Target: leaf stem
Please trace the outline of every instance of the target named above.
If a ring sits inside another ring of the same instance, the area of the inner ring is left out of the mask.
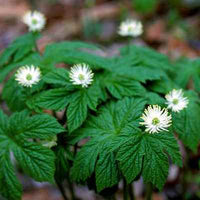
[[[124,200],[128,200],[128,190],[127,183],[124,177],[123,182],[123,198]]]
[[[74,189],[73,184],[70,179],[68,175],[67,177],[67,181],[69,188],[71,196],[71,198],[72,200],[76,200]]]
[[[65,191],[63,187],[62,183],[57,180],[55,180],[58,188],[60,192],[61,193],[64,200],[68,200],[67,195],[66,197]]]
[[[130,200],[135,200],[134,191],[134,185],[133,184],[129,184],[128,186],[128,190],[130,198]]]
[[[31,11],[33,11],[37,9],[36,2],[35,0],[28,0],[29,3],[31,7]]]
[[[150,183],[149,182],[146,186],[146,198],[144,199],[148,200],[152,200],[152,199],[153,185]]]
[[[186,199],[187,187],[188,189],[187,177],[189,169],[188,164],[188,158],[189,152],[187,152],[187,149],[185,149],[186,153],[184,164],[183,168],[181,181],[182,189],[182,198],[185,199]]]

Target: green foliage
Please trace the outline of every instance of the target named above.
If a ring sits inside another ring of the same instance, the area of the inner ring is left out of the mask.
[[[104,75],[103,84],[113,97],[120,99],[124,97],[125,96],[143,96],[145,92],[146,92],[144,87],[137,81],[129,78],[127,78],[120,76],[115,75],[115,76],[110,73],[106,73],[108,74]]]
[[[199,128],[200,130],[200,117],[199,119],[200,113],[200,107],[199,102],[200,104],[198,97],[194,92],[190,91],[191,92],[186,93],[186,95],[189,99],[189,101],[188,108],[184,110],[180,111],[180,113],[173,113],[173,122],[174,120],[173,126],[174,130],[178,133],[178,135],[185,145],[195,152],[197,151],[198,146],[200,139]]]
[[[71,173],[72,178],[78,181],[85,181],[95,170],[97,190],[100,191],[106,187],[110,187],[118,182],[119,179],[120,169],[130,184],[141,172],[145,182],[151,182],[160,189],[162,188],[167,178],[169,165],[168,162],[168,154],[174,163],[181,166],[182,162],[177,142],[172,133],[165,132],[153,135],[153,134],[144,133],[138,128],[139,124],[138,121],[145,104],[145,101],[139,98],[126,98],[116,103],[112,103],[101,109],[100,113],[97,117],[93,117],[86,123],[85,127],[80,132],[87,132],[87,136],[91,137],[90,141],[85,145],[77,155]],[[117,159],[120,162],[118,167]],[[106,177],[111,177],[110,179]]]
[[[1,55],[0,58],[0,68],[4,65],[8,63],[11,60],[9,59],[13,59],[13,62],[17,62],[24,58],[26,56],[30,53],[33,52],[33,48],[35,47],[35,41],[38,39],[39,35],[38,33],[30,33],[23,35],[18,38],[10,45],[5,50]]]
[[[114,149],[118,147],[118,143],[113,146],[115,139],[125,132],[126,133],[132,134],[138,125],[133,121],[137,121],[144,107],[145,103],[142,99],[131,99],[127,98],[115,103],[111,103],[101,109],[100,114],[96,117],[92,117],[86,124],[86,128],[82,128],[82,133],[86,132],[87,136],[91,136],[92,138],[78,153],[75,159],[74,165],[71,172],[71,177],[78,181],[84,181],[95,171],[96,176],[96,180],[97,190],[100,191],[106,187],[110,187],[118,182],[119,178],[119,172],[116,160],[115,159]],[[109,179],[105,177],[110,177]]]
[[[22,112],[13,114],[9,119],[1,110],[0,115],[0,144],[1,148],[0,157],[1,168],[0,177],[0,184],[1,188],[0,193],[5,197],[12,200],[21,199],[21,195],[22,189],[20,184],[16,177],[14,169],[12,164],[10,155],[13,154],[18,162],[23,171],[33,178],[38,181],[46,181],[53,182],[55,167],[54,161],[55,159],[54,153],[50,150],[40,145],[31,139],[39,139],[50,138],[60,132],[63,132],[64,130],[53,117],[43,114],[30,117],[29,116],[28,112]]]
[[[169,166],[168,161],[168,154],[174,163],[182,167],[182,161],[177,142],[172,133],[162,132],[164,133],[151,134],[139,132],[131,136],[127,135],[123,137],[123,141],[120,146],[119,150],[117,154],[117,158],[120,162],[120,168],[129,183],[131,182],[141,173],[143,178],[145,182],[150,182],[154,184],[157,188],[161,189],[166,181]]]
[[[186,91],[188,87],[199,93],[200,83],[199,59],[192,60],[184,59],[172,63],[166,55],[161,54],[150,48],[131,45],[119,49],[120,54],[111,58],[98,55],[94,53],[102,50],[96,45],[83,42],[64,42],[48,44],[41,56],[36,50],[35,43],[39,35],[35,33],[29,33],[15,40],[0,56],[0,82],[4,82],[1,99],[9,108],[8,112],[14,112],[9,118],[0,111],[0,194],[7,199],[16,200],[21,199],[22,188],[16,176],[15,163],[16,161],[21,170],[31,177],[38,181],[63,182],[70,176],[72,180],[82,183],[87,183],[94,179],[95,183],[94,188],[99,192],[118,184],[121,179],[125,178],[128,183],[134,181],[141,175],[145,183],[151,183],[161,191],[165,183],[169,168],[169,160],[178,166],[182,166],[182,160],[175,135],[190,149],[196,152],[200,141],[199,127],[200,123],[200,107],[199,96],[193,91]],[[172,126],[168,132],[160,132],[156,134],[147,134],[139,123],[145,106],[158,104],[162,107],[166,107],[165,94],[174,89],[183,88],[189,100],[188,107],[178,113],[172,112]],[[30,88],[22,87],[15,79],[15,70],[24,65],[34,65],[40,68],[42,75],[39,83]],[[86,88],[77,85],[72,85],[69,75],[71,65],[81,63],[87,63],[94,74],[93,83]],[[135,8],[149,14],[156,6],[157,1],[134,1]],[[41,141],[51,141],[59,132],[57,145],[49,149],[43,146]],[[53,117],[42,112],[52,112],[59,122]],[[64,111],[61,115],[58,111]],[[16,160],[10,160],[14,156]],[[63,126],[67,128],[66,132]]]
[[[68,175],[68,174],[70,167],[70,161],[73,161],[73,156],[71,152],[70,153],[70,149],[62,146],[57,146],[55,150],[56,158],[56,163],[55,161],[56,165],[55,178],[57,181],[64,181],[65,179]]]
[[[149,14],[147,13],[152,13],[155,9],[157,5],[160,2],[157,0],[132,0],[132,3],[136,11],[142,13]]]
[[[198,59],[191,60],[187,59],[182,59],[176,63],[176,71],[177,73],[175,75],[175,82],[181,86],[181,87],[187,89],[185,88],[189,85],[187,84],[193,85],[194,88],[199,94],[200,90],[200,60]]]

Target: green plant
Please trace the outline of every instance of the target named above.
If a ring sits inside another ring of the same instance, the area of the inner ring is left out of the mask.
[[[66,41],[47,45],[43,53],[39,54],[36,44],[39,34],[35,33],[29,33],[16,39],[0,56],[0,79],[3,84],[1,99],[9,108],[12,114],[9,118],[2,109],[0,113],[0,194],[10,200],[21,199],[22,187],[16,176],[16,168],[11,160],[12,153],[23,172],[38,181],[46,181],[57,184],[66,200],[62,184],[65,179],[69,182],[73,181],[83,184],[93,183],[92,187],[97,193],[117,185],[120,180],[124,179],[124,199],[128,198],[126,193],[128,185],[142,176],[145,183],[150,184],[150,196],[153,186],[162,190],[167,178],[169,169],[169,159],[178,166],[182,167],[182,159],[177,141],[178,139],[182,141],[184,145],[195,153],[200,140],[200,111],[199,90],[200,74],[199,69],[200,63],[199,59],[193,60],[183,60],[172,63],[168,57],[146,47],[126,46],[120,49],[120,55],[112,57],[102,57],[89,52],[88,49],[97,50],[99,46],[79,41],[70,42]],[[141,124],[141,117],[146,106],[151,105],[167,106],[165,96],[170,91],[181,88],[184,90],[184,94],[189,103],[184,109],[179,112],[169,111],[172,116],[172,124],[167,131],[163,130],[153,134],[148,133]],[[87,63],[94,74],[93,80],[88,87],[82,87],[71,82],[69,66],[80,63]],[[16,80],[16,71],[20,66],[33,65],[39,67],[41,74],[40,82],[30,87],[23,87]],[[51,141],[57,134],[57,145],[51,148],[44,146],[44,142]],[[63,111],[63,117],[58,117],[57,111]],[[55,66],[60,63],[65,63],[61,69]],[[80,146],[80,142],[87,137],[87,142]],[[47,110],[51,111],[52,115],[43,113]],[[190,83],[194,84],[194,88],[190,87]],[[115,194],[111,192],[110,196]]]

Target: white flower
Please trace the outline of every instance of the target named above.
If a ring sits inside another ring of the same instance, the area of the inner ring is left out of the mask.
[[[37,84],[40,80],[41,73],[39,68],[32,65],[30,66],[26,66],[20,67],[17,71],[15,75],[16,76],[15,80],[19,82],[18,83],[22,85],[23,86],[28,87],[32,87],[33,84]]]
[[[181,111],[182,110],[187,107],[187,106],[189,102],[187,98],[185,97],[183,97],[183,93],[181,89],[179,90],[173,89],[172,91],[168,93],[165,97],[167,101],[166,104],[167,104],[169,109],[172,109],[172,111],[177,112]]]
[[[69,75],[74,85],[82,85],[82,87],[88,87],[89,83],[90,85],[93,80],[93,77],[94,75],[90,69],[89,66],[83,63],[84,64],[80,64],[74,65],[71,69],[71,71]]]
[[[49,148],[53,148],[52,147],[57,145],[57,136],[55,136],[50,140],[41,141],[42,146]]]
[[[126,21],[125,21],[120,24],[118,34],[122,36],[131,36],[135,37],[141,35],[143,32],[143,27],[141,22],[139,21],[127,19]]]
[[[23,17],[22,21],[29,27],[29,31],[40,31],[44,28],[46,21],[45,16],[41,13],[37,11],[28,11]]]
[[[161,130],[168,131],[167,129],[171,124],[171,116],[168,112],[166,108],[163,108],[163,110],[160,106],[156,105],[151,106],[151,104],[144,112],[141,118],[145,121],[144,122],[140,122],[141,125],[145,125],[146,128],[145,131],[151,133],[156,133],[161,131],[163,131]]]

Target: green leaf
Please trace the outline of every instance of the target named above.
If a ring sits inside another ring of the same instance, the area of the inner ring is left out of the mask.
[[[184,58],[186,59],[182,59],[175,63],[175,68],[176,71],[175,76],[175,81],[181,88],[185,88],[185,90],[187,86],[190,82],[190,86],[193,82],[194,86],[194,89],[198,92],[200,92],[199,85],[200,87],[200,59],[188,59]]]
[[[49,138],[57,134],[61,131],[63,131],[63,129],[54,118],[46,115],[36,115],[32,117],[29,117],[29,113],[24,111],[25,112],[16,113],[9,118],[0,111],[0,145],[2,149],[0,153],[0,162],[1,166],[0,177],[1,194],[8,199],[21,199],[21,186],[18,181],[16,176],[12,165],[10,161],[10,152],[13,152],[14,155],[19,164],[26,173],[38,181],[46,181],[53,182],[54,178],[55,166],[55,157],[53,152],[49,149],[40,145],[36,142],[32,142],[32,138],[39,139]]]
[[[169,166],[168,155],[169,155],[174,163],[182,167],[182,161],[177,142],[172,133],[163,132],[156,134],[151,134],[138,132],[138,133],[132,135],[132,136],[128,135],[124,138],[119,147],[118,153],[117,154],[117,158],[120,162],[119,166],[123,174],[126,178],[129,183],[133,181],[138,175],[142,174],[145,182],[150,182],[154,184],[157,188],[161,190],[166,181]]]
[[[23,58],[28,54],[33,51],[33,48],[35,44],[35,42],[39,36],[34,33],[30,33],[23,35],[16,39],[13,43],[8,46],[1,55],[0,58],[0,66],[4,65],[4,64],[8,63],[9,59],[13,56],[13,61],[16,62],[17,62]]]
[[[200,136],[199,132],[200,128],[200,118],[199,120],[200,113],[200,109],[198,97],[196,93],[191,91],[184,94],[189,98],[189,102],[188,107],[178,113],[173,113],[173,126],[174,130],[178,133],[179,138],[182,140],[185,145],[195,152],[197,151],[197,148],[200,141]]]
[[[120,135],[126,134],[130,136],[134,134],[138,130],[139,122],[139,118],[144,108],[145,102],[143,99],[137,98],[128,98],[128,97],[116,102],[112,102],[100,109],[97,117],[92,117],[84,124],[83,128],[78,130],[79,136],[82,134],[86,137],[90,136],[91,137],[90,141],[85,144],[78,153],[75,159],[73,167],[72,166],[71,176],[74,180],[78,181],[85,181],[94,171],[96,175],[96,180],[97,190],[100,191],[107,187],[110,187],[117,183],[119,179],[119,172],[116,160],[114,155],[115,151],[119,147],[122,142]],[[105,177],[110,177],[109,179]]]
[[[110,73],[107,73],[107,77],[105,74],[104,76],[103,83],[110,93],[116,98],[121,99],[126,96],[143,96],[146,91],[144,87],[137,81],[123,77],[119,76],[114,76]]]
[[[45,50],[43,64],[54,64],[64,62],[64,63],[73,64],[82,63],[86,63],[90,65],[90,67],[106,67],[110,65],[107,61],[107,59],[100,56],[95,55],[82,50],[83,49],[89,49],[93,50],[98,49],[98,47],[94,45],[86,43],[80,42],[61,42],[63,43],[52,44],[48,45]]]
[[[145,14],[143,13],[149,14],[147,13],[152,13],[156,8],[156,7],[159,2],[158,0],[132,0],[133,4],[134,7],[136,11]]]
[[[79,127],[80,127],[87,117],[88,112],[88,108],[95,111],[98,104],[99,94],[99,87],[94,84],[88,88],[84,89],[82,89],[74,93],[72,97],[69,105],[67,109],[67,116],[68,128],[70,133]]]
[[[71,99],[71,94],[67,88],[54,88],[56,89],[52,89],[45,91],[31,98],[29,102],[33,107],[37,107],[41,108],[50,109],[57,111],[63,110],[69,103]]]
[[[41,56],[37,53],[30,53],[32,54],[28,55],[22,60],[18,62],[13,62],[9,64],[4,66],[5,67],[0,68],[0,82],[2,82],[6,77],[11,72],[15,69],[21,67],[21,66],[30,65],[40,66]]]
[[[47,148],[44,147],[30,142],[26,144],[26,141],[22,141],[17,144],[12,145],[12,149],[14,153],[14,155],[19,164],[22,168],[26,174],[27,174],[33,178],[37,181],[45,181],[54,182],[54,173],[55,169],[54,162],[55,161],[54,154],[52,151]]]
[[[118,183],[119,178],[119,174],[118,167],[115,161],[115,158],[114,153],[108,153],[103,152],[99,154],[99,159],[98,159],[95,172],[96,178],[97,191],[99,192],[105,188],[110,187]]]
[[[65,148],[60,145],[58,146],[57,146],[55,150],[56,158],[56,167],[55,178],[59,181],[64,181],[64,180],[68,175],[70,167],[70,160],[73,160],[73,156],[69,149],[65,147]]]
[[[40,91],[44,88],[45,88],[44,82],[42,80],[36,85],[35,85],[31,88],[27,88],[20,85],[18,83],[14,78],[15,77],[11,77],[6,83],[3,89],[2,95],[2,99],[6,102],[11,111],[21,111],[25,109],[30,108],[32,111],[33,109],[37,111],[39,110],[36,110],[37,106],[32,104],[34,104],[33,100],[35,97],[35,95],[34,94]]]
[[[165,102],[166,104],[166,100],[156,93],[151,92],[147,92],[146,94],[147,102],[148,104],[153,105],[157,104],[158,105],[164,105],[162,106],[166,105]]]
[[[2,98],[7,104],[11,111],[20,111],[26,108],[25,100],[26,96],[23,89],[17,82],[14,78],[10,78],[12,79],[8,80],[4,86],[2,93]]]
[[[166,77],[161,80],[154,81],[154,82],[150,87],[153,91],[159,93],[166,94],[172,90],[175,89],[179,89],[180,87],[172,81],[169,77]]]
[[[96,111],[96,108],[98,104],[102,98],[101,93],[101,89],[98,81],[95,81],[90,87],[86,88],[75,87],[71,86],[72,87],[57,88],[45,91],[37,95],[31,99],[30,106],[34,108],[35,107],[57,110],[63,110],[66,106],[67,108],[67,125],[70,133],[79,127],[80,127],[87,117],[89,109]]]
[[[144,180],[145,183],[151,182],[154,185],[160,190],[162,189],[166,181],[168,175],[169,165],[167,156],[162,152],[156,149],[156,147],[150,146],[149,147],[147,143],[146,145],[146,154],[143,165],[144,167],[142,172],[142,176]]]
[[[51,58],[59,57],[63,52],[65,53],[69,51],[81,49],[90,49],[97,50],[98,48],[98,47],[92,44],[82,42],[78,41],[72,41],[74,42],[69,41],[65,42],[55,43],[50,44],[46,46],[44,54],[44,58],[53,59]]]
[[[98,155],[101,147],[100,146],[96,140],[92,140],[88,142],[83,146],[85,147],[82,147],[81,151],[78,152],[75,158],[73,166],[70,173],[73,180],[80,181],[84,181],[93,173]]]
[[[71,84],[69,80],[69,73],[66,69],[62,68],[56,68],[51,72],[47,73],[43,78],[43,79],[46,83],[53,84],[57,84],[61,86],[67,87],[71,86]]]
[[[122,68],[121,66],[117,66],[116,64],[114,73],[118,74],[118,75],[122,76],[139,81],[144,83],[148,80],[159,80],[167,75],[162,71],[163,70],[157,69],[155,74],[155,69],[147,68],[149,67],[139,66],[132,67],[130,66],[126,66]]]
[[[130,60],[132,59],[131,63],[136,62],[137,60],[137,63],[133,66],[142,66],[159,70],[171,71],[173,70],[173,66],[168,58],[169,57],[156,51],[150,48],[146,47],[139,46],[135,45],[128,46],[122,48],[121,50],[121,54],[123,57],[125,59],[129,62],[128,60]]]
[[[128,137],[121,143],[123,143],[117,154],[117,158],[120,162],[120,164],[119,166],[122,171],[123,175],[125,176],[128,183],[131,183],[141,171],[142,167],[142,164],[144,153],[145,155],[144,150],[145,148],[140,136],[135,135],[130,141],[130,138]]]
[[[0,153],[0,164],[1,168],[0,177],[0,194],[7,199],[12,200],[20,200],[22,195],[22,187],[17,178],[12,164],[9,157],[9,153],[8,151],[6,155],[1,155]]]
[[[42,139],[46,139],[46,140],[50,139],[58,133],[63,132],[66,130],[59,124],[55,118],[49,115],[45,114],[40,114],[29,117],[28,116],[26,113],[27,112],[19,112],[21,113],[16,113],[11,116],[9,121],[10,123],[10,130],[16,134],[20,134],[22,138],[33,138],[33,139],[37,138]]]

